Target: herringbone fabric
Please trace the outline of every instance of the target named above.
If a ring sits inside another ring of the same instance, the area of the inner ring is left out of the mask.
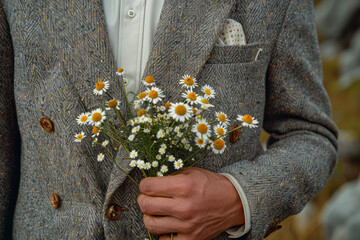
[[[197,78],[200,84],[209,83],[217,92],[216,105],[218,111],[225,111],[234,120],[237,114],[251,114],[260,121],[260,127],[254,130],[244,129],[240,140],[233,145],[228,142],[226,153],[221,156],[210,156],[198,166],[219,172],[227,172],[236,177],[245,191],[251,210],[252,228],[246,239],[262,239],[271,228],[288,216],[297,212],[323,188],[336,163],[336,126],[332,123],[329,101],[322,84],[321,64],[313,17],[313,5],[311,1],[291,1],[207,0],[203,1],[165,0],[150,56],[144,74],[154,76],[160,88],[173,99],[178,98],[177,83],[182,75],[189,74]],[[120,81],[115,77],[114,61],[107,33],[101,1],[56,1],[2,0],[0,24],[1,53],[0,70],[1,101],[0,138],[1,169],[0,182],[1,198],[0,205],[1,217],[0,228],[2,236],[10,236],[8,226],[13,226],[12,235],[13,239],[144,239],[146,235],[141,212],[136,203],[138,188],[109,161],[98,163],[96,159],[97,150],[86,144],[74,144],[73,134],[84,129],[75,123],[75,118],[79,113],[96,108],[104,102],[91,93],[97,79],[110,80],[112,85],[110,94],[122,99]],[[244,46],[214,46],[218,35],[228,17],[242,23],[248,44]],[[124,208],[118,220],[112,222],[103,214],[109,203],[116,203]],[[264,151],[259,144],[259,137],[262,126],[271,134],[268,151]],[[20,179],[15,212],[11,208],[10,202],[17,197],[13,177],[19,162],[21,166],[19,172]],[[43,131],[38,120],[43,116],[50,118],[54,124],[54,132]],[[62,203],[59,209],[53,209],[50,203],[51,193],[59,194]],[[141,179],[141,174],[128,168],[127,163],[119,161],[123,151],[116,156],[119,162],[135,179]],[[225,233],[215,239],[227,239]],[[17,131],[21,133],[21,145],[18,140]],[[21,146],[21,159],[16,155]],[[91,135],[88,129],[85,134]]]

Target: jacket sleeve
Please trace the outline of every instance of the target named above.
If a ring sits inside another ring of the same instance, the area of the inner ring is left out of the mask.
[[[0,87],[0,239],[11,239],[12,223],[12,218],[15,206],[18,188],[20,145],[20,140],[15,108],[13,79],[14,71],[14,61],[13,50],[9,28],[1,1],[0,4]]]
[[[316,196],[324,187],[336,164],[337,158],[337,129],[331,119],[331,106],[326,92],[323,85],[321,63],[314,19],[314,9],[313,2],[309,0],[292,0],[289,4],[271,55],[266,82],[266,104],[264,120],[264,129],[270,133],[267,150],[261,155],[247,161],[239,161],[220,170],[219,172],[232,174],[241,185],[247,197],[250,206],[251,226],[247,239],[263,239],[266,235],[279,228],[278,224],[287,217],[300,212],[309,200]]]

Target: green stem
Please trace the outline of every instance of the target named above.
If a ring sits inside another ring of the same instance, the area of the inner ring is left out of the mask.
[[[123,76],[122,74],[121,76],[121,80],[124,93],[125,97],[128,110],[129,116],[130,114],[131,118],[133,118],[132,111],[131,113],[130,105],[128,100],[127,93],[125,87]]]
[[[227,135],[236,130],[239,129],[243,128],[242,124],[241,126],[238,127],[231,130],[224,134],[225,135]]]
[[[200,149],[192,155],[186,159],[185,158],[184,163],[193,157],[201,151],[203,150],[201,149]]]
[[[145,178],[147,178],[147,176],[144,170],[142,168],[141,171],[142,171]]]
[[[139,182],[138,184],[126,171],[119,166],[118,165],[114,159],[112,158],[106,148],[105,150],[110,159],[113,161],[117,168],[125,174],[138,186],[139,186]]]
[[[173,240],[173,232],[171,235],[171,240]]]
[[[119,111],[117,110],[119,109],[114,108],[114,110],[116,113],[118,117],[124,126],[126,126],[126,123],[124,119],[121,115]]]
[[[149,240],[153,240],[152,239],[150,232],[148,231]]]
[[[200,159],[188,167],[188,168],[192,167],[198,163],[204,158],[205,158],[210,151],[209,149]]]
[[[130,153],[130,152],[122,141],[119,140],[110,135],[101,129],[99,130],[104,133],[106,135],[122,145],[127,152]]]

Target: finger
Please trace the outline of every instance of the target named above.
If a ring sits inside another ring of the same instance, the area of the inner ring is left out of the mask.
[[[152,197],[142,194],[140,194],[137,199],[137,201],[139,205],[142,212],[147,215],[169,216],[181,216],[181,211],[178,206],[180,205],[177,200],[170,198],[156,197]]]
[[[172,217],[164,216],[166,217],[156,216],[152,216],[144,214],[143,219],[145,225],[149,232],[153,234],[168,234],[176,232],[182,232],[186,233],[192,231],[191,225],[186,222],[187,221],[182,221],[176,218]]]
[[[149,196],[164,197],[172,197],[183,193],[189,190],[190,186],[189,181],[181,174],[174,176],[156,177],[152,177],[144,178],[140,183],[140,192],[144,194]]]

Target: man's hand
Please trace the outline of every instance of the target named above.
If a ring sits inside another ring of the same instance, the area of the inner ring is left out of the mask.
[[[140,189],[141,193],[138,198],[138,203],[144,215],[143,219],[146,226],[149,231],[154,234],[164,234],[177,233],[174,240],[206,240],[214,238],[226,230],[234,226],[244,224],[244,214],[240,198],[236,190],[230,181],[225,177],[219,174],[203,169],[197,168],[189,168],[180,174],[173,176],[146,178],[140,182]],[[165,235],[160,240],[169,239],[171,237]]]

